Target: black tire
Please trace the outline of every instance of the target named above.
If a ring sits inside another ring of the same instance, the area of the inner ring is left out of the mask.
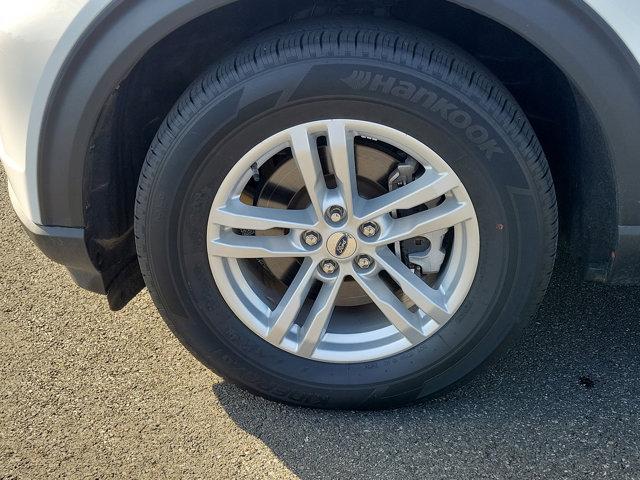
[[[461,382],[518,333],[536,311],[549,281],[556,249],[557,211],[551,174],[540,145],[523,112],[505,88],[474,59],[442,39],[393,23],[353,19],[317,19],[268,31],[212,67],[185,92],[162,125],[149,151],[138,185],[135,229],[140,266],[152,297],[171,330],[200,361],[226,379],[260,395],[287,403],[326,408],[378,408],[418,402]],[[348,365],[312,361],[273,347],[246,328],[234,315],[217,290],[209,268],[206,247],[206,224],[213,197],[235,160],[261,140],[292,125],[324,118],[352,118],[383,123],[423,140],[442,156],[460,177],[476,207],[482,244],[476,279],[462,307],[437,334],[413,348],[390,358]],[[423,88],[438,95],[429,103],[417,94]]]

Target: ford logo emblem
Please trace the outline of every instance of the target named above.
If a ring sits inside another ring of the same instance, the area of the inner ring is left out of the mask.
[[[338,258],[339,257],[343,255],[347,247],[349,239],[348,235],[344,234],[342,234],[342,235],[338,240],[335,247],[335,254]]]

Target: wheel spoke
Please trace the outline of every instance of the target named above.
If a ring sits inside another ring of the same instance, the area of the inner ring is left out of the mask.
[[[307,357],[311,357],[324,334],[329,323],[335,305],[335,301],[342,282],[342,276],[331,282],[324,283],[307,317],[299,335],[299,345],[297,353]]]
[[[448,198],[445,202],[436,207],[407,216],[396,219],[389,220],[389,225],[380,236],[373,244],[378,245],[384,245],[400,241],[422,235],[439,230],[447,229],[474,217],[473,207],[467,202],[460,202],[453,198]]]
[[[297,239],[297,236],[291,234],[280,236],[249,236],[239,235],[229,231],[225,231],[217,238],[210,242],[209,253],[214,256],[233,258],[257,258],[280,257],[305,257],[311,253],[301,245]]]
[[[386,284],[379,276],[363,275],[355,275],[355,279],[365,292],[378,307],[386,317],[405,337],[412,344],[416,344],[427,338],[420,327],[421,318],[415,313],[406,308],[404,304],[396,297]]]
[[[353,136],[349,135],[344,121],[336,120],[332,120],[328,122],[327,135],[328,148],[333,166],[337,184],[345,204],[344,206],[349,214],[353,214],[355,200],[358,195],[356,174],[354,141]]]
[[[216,210],[213,215],[213,220],[216,224],[232,228],[243,229],[262,230],[266,230],[274,228],[297,229],[313,229],[317,224],[310,209],[300,210],[292,210],[269,208],[247,205],[236,198]]]
[[[432,288],[416,276],[392,251],[385,247],[379,250],[377,260],[382,268],[388,273],[404,292],[416,305],[421,310],[427,315],[438,323],[443,325],[451,316],[446,304],[446,297],[438,290]]]
[[[315,139],[309,133],[304,124],[290,129],[290,139],[293,156],[302,176],[313,207],[318,219],[322,218],[324,210],[323,203],[327,193],[327,189]]]
[[[392,211],[400,209],[410,209],[439,197],[456,187],[459,183],[454,176],[448,173],[444,173],[438,174],[431,170],[426,172],[420,177],[407,185],[382,195],[373,199],[362,202],[362,207],[358,213],[359,220],[363,222]]]
[[[313,282],[315,265],[311,259],[306,259],[300,267],[295,277],[277,306],[270,316],[270,326],[266,337],[268,341],[276,344],[280,344],[293,324],[299,311],[306,299]]]

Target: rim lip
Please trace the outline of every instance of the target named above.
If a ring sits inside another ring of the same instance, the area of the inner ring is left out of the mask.
[[[467,296],[475,278],[479,260],[480,244],[479,228],[473,203],[462,182],[447,162],[428,146],[415,138],[394,128],[377,123],[351,119],[325,119],[292,126],[266,138],[243,155],[226,176],[215,195],[208,218],[206,238],[210,270],[219,291],[229,307],[243,324],[269,344],[301,358],[332,363],[353,363],[377,360],[398,354],[423,343],[452,320]],[[445,172],[457,179],[457,185],[447,194],[459,201],[468,202],[473,212],[471,218],[454,226],[454,239],[450,256],[440,282],[447,292],[447,305],[451,311],[451,318],[440,324],[431,319],[425,326],[425,337],[419,344],[411,343],[391,324],[371,331],[345,334],[330,332],[325,333],[311,356],[298,355],[294,327],[278,345],[267,340],[268,326],[267,320],[271,311],[250,285],[243,273],[238,259],[216,256],[211,253],[212,241],[217,238],[224,227],[215,223],[214,212],[232,197],[240,194],[252,176],[251,167],[255,162],[259,168],[276,153],[289,146],[290,130],[294,128],[305,127],[310,135],[326,133],[328,123],[334,121],[343,122],[352,135],[384,141],[410,155],[423,165],[429,165],[440,173]]]

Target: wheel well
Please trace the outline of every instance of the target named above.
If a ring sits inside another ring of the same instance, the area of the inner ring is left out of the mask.
[[[299,18],[318,15],[359,14],[393,18],[440,35],[459,45],[484,64],[505,84],[523,108],[539,138],[549,161],[558,195],[561,234],[569,240],[570,250],[582,258],[588,279],[605,280],[610,252],[615,248],[617,222],[614,172],[604,136],[590,106],[561,70],[537,48],[504,26],[481,15],[444,0],[417,0],[345,2],[328,0],[320,5],[309,0],[276,2],[276,6],[253,0],[240,0],[187,23],[150,48],[111,94],[103,109],[93,134],[83,189],[85,201],[85,225],[95,263],[117,281],[128,282],[132,272],[137,275],[133,230],[135,194],[139,174],[150,144],[159,126],[180,95],[200,73],[238,43],[269,27]],[[118,274],[125,268],[129,274],[119,280]],[[596,217],[599,222],[587,222]]]

